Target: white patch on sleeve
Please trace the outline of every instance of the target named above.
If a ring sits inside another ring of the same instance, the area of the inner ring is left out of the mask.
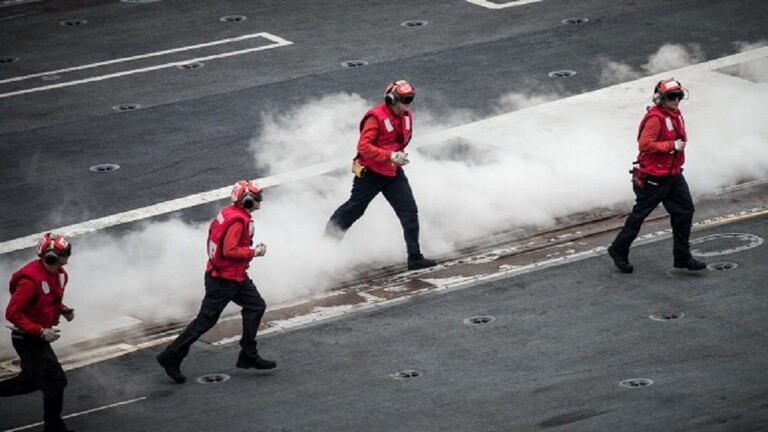
[[[394,128],[389,118],[385,118],[387,119],[384,119],[384,124],[387,131],[390,132],[394,131]]]
[[[411,118],[407,116],[405,118],[405,126],[406,130],[411,130]]]
[[[219,224],[222,224],[224,222],[224,218],[223,213],[221,213],[221,212],[217,214],[216,219]]]

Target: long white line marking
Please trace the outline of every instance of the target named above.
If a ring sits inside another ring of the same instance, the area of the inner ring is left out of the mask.
[[[55,231],[70,237],[125,223],[146,219],[222,199],[229,195],[230,187],[225,187],[125,212],[59,228],[53,229],[0,243],[0,255],[34,246],[45,232]],[[694,72],[709,71],[736,64],[744,63],[768,56],[768,46],[695,65],[689,66],[673,71],[668,71],[661,75],[646,77],[632,83],[644,88],[673,72],[676,76]],[[478,129],[489,129],[503,127],[512,119],[524,114],[525,110],[520,110],[443,130],[421,138],[420,143],[414,147],[424,146],[471,134]],[[348,158],[340,158],[256,180],[264,188],[328,173],[347,166]],[[589,100],[597,92],[591,92],[562,99],[546,104],[549,108],[575,100]],[[605,92],[615,88],[625,92],[627,83],[622,83],[614,86],[603,88],[598,92]],[[528,109],[543,109],[544,105],[539,105]]]
[[[266,38],[275,41],[274,39],[270,39],[271,34],[260,32],[216,41],[192,45],[166,50],[99,62],[78,66],[21,76],[9,78],[0,81],[1,84],[31,79],[50,75],[59,74],[126,62],[192,50],[241,41],[256,38]]]
[[[139,398],[133,399],[108,405],[64,416],[63,418],[66,419],[75,417],[103,410],[120,406],[125,405],[147,399],[145,397],[141,397]],[[44,424],[41,422],[32,424],[28,425],[17,428],[6,430],[2,432],[13,432],[25,430],[33,428]]]
[[[509,1],[505,3],[498,3],[486,0],[467,0],[467,2],[490,9],[500,9],[510,7],[523,5],[543,1],[541,0],[515,0]]]
[[[227,197],[231,191],[231,185],[221,188],[196,194],[112,215],[35,234],[0,243],[0,255],[29,247],[35,244],[44,233],[52,231],[58,232],[70,237],[93,232],[113,226],[145,219],[216,201]],[[346,165],[347,158],[332,160],[284,173],[262,178],[256,180],[262,188],[266,188],[284,183],[303,179],[324,174]]]
[[[189,59],[109,74],[84,79],[38,87],[0,94],[0,98],[4,98],[37,92],[66,87],[142,73],[173,67],[195,62],[201,62],[229,57],[290,45],[291,41],[266,33],[259,33],[254,35],[246,35],[241,38],[263,37],[273,42],[273,44],[223,53],[219,54]],[[1,82],[19,81],[33,77],[54,74],[58,72],[67,72],[92,68],[106,65],[173,53],[218,44],[235,42],[237,38],[231,38],[234,40],[225,40],[164,51],[80,66],[71,68],[20,77],[11,78]]]

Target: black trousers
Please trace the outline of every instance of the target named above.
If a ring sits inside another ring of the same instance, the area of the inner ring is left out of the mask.
[[[202,301],[201,307],[197,316],[165,350],[166,355],[172,360],[180,363],[188,353],[191,345],[216,324],[224,308],[232,301],[242,307],[242,336],[240,342],[241,354],[254,358],[258,353],[257,348],[256,335],[266,308],[266,304],[252,281],[248,276],[241,282],[211,276],[209,272],[205,272],[205,285],[206,293]]]
[[[394,177],[385,176],[374,172],[370,168],[362,178],[354,177],[350,198],[333,213],[326,226],[326,235],[330,237],[339,237],[339,232],[343,234],[362,216],[370,203],[381,192],[395,212],[402,226],[409,260],[420,258],[418,209],[408,180],[402,168],[398,168]]]
[[[660,177],[648,176],[645,185],[642,189],[633,186],[636,197],[636,202],[631,213],[626,220],[623,228],[612,243],[613,249],[623,256],[628,256],[630,246],[637,236],[646,217],[661,203],[670,215],[670,220],[673,233],[673,256],[675,261],[684,261],[691,258],[689,241],[693,215],[694,207],[688,185],[683,175],[682,174],[675,176],[666,176]]]
[[[12,343],[20,359],[21,373],[15,377],[0,383],[0,396],[4,397],[30,393],[39,390],[43,393],[43,417],[46,430],[64,429],[64,423],[61,416],[63,405],[63,397],[64,389],[67,385],[67,378],[50,344],[39,337],[20,332],[12,331]]]

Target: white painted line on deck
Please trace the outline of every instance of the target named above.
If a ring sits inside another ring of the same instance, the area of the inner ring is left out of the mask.
[[[133,399],[108,405],[103,406],[80,412],[63,416],[63,419],[67,419],[79,416],[112,408],[140,401],[146,399],[146,397],[142,397]],[[18,428],[10,429],[1,432],[13,432],[25,430],[37,427],[43,425],[43,422],[36,423],[24,426]]]
[[[196,62],[202,62],[240,55],[270,49],[291,45],[292,42],[274,35],[261,32],[228,39],[151,53],[62,69],[23,76],[10,78],[0,81],[0,84],[25,80],[37,77],[89,69],[103,66],[170,54],[256,38],[262,38],[270,40],[272,44],[217,54],[161,64],[77,80],[21,90],[0,94],[0,98],[4,98],[37,92],[78,85],[168,68],[174,67]]]
[[[467,0],[467,2],[473,4],[490,9],[501,9],[509,7],[518,6],[543,1],[541,0],[513,0],[501,3],[494,2],[486,0]]]
[[[276,42],[273,35],[261,32],[209,42],[171,49],[159,51],[94,63],[32,74],[4,79],[0,80],[0,84],[14,82],[51,75],[56,75],[69,72],[77,71],[137,60],[181,52],[241,41],[256,38],[266,38]]]
[[[485,130],[509,127],[517,118],[525,116],[529,110],[539,111],[591,101],[617,91],[625,94],[628,87],[649,88],[662,78],[672,75],[676,76],[697,73],[710,73],[717,69],[754,60],[768,56],[768,46],[756,49],[648,77],[628,83],[622,83],[593,92],[581,94],[539,105],[443,130],[420,138],[419,143],[411,146],[417,148],[475,134],[477,130]],[[231,190],[231,186],[225,187],[184,197],[129,211],[59,228],[52,229],[0,243],[0,255],[34,246],[42,235],[47,232],[58,232],[69,237],[85,234],[121,224],[142,220],[212,202],[226,198]],[[264,188],[322,175],[347,166],[349,160],[345,157],[254,180]]]

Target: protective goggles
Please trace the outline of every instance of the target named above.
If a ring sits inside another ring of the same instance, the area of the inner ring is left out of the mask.
[[[255,194],[248,192],[244,195],[247,196],[248,196],[252,199],[257,202],[261,202],[263,198],[261,192]]]
[[[55,249],[57,248],[51,248],[47,250],[52,251],[58,256],[61,257],[70,257],[72,252],[72,248],[70,243],[65,249],[61,250]]]
[[[684,99],[685,95],[684,91],[680,90],[676,91],[670,92],[664,94],[664,98],[668,100],[680,100]]]
[[[398,101],[404,104],[410,104],[413,102],[414,98],[414,96],[399,96],[395,99]]]

